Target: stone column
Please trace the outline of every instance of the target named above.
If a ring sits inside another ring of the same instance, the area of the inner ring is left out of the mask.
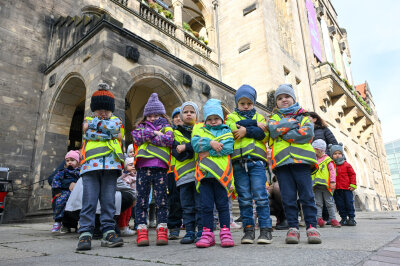
[[[181,0],[172,0],[172,5],[174,9],[174,22],[177,27],[176,36],[179,39],[183,41],[184,41],[184,37],[183,26],[183,14],[182,16],[183,10],[183,1]]]

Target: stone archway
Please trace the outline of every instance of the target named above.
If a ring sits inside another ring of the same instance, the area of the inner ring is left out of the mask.
[[[86,87],[83,81],[79,76],[73,75],[68,78],[63,82],[53,100],[49,112],[50,116],[45,135],[41,164],[41,168],[40,173],[42,179],[47,176],[63,161],[66,151],[73,149],[79,149],[81,145],[82,133],[82,129],[81,128],[84,116],[86,92]]]
[[[362,211],[362,204],[360,199],[358,195],[355,195],[354,202],[355,206],[355,210],[358,211]]]
[[[168,118],[172,113],[173,109],[181,105],[183,101],[178,93],[168,84],[160,78],[156,77],[145,77],[135,83],[127,93],[125,99],[126,104],[125,111],[125,140],[126,146],[132,143],[132,137],[130,133],[133,129],[138,119],[140,119],[143,115],[144,106],[147,102],[150,95],[154,92],[158,94],[160,101],[164,104]]]

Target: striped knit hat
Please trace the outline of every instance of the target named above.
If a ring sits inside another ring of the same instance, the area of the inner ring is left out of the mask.
[[[99,88],[98,90],[94,92],[91,98],[91,102],[90,107],[92,111],[93,112],[97,110],[105,110],[109,111],[114,112],[115,108],[115,103],[114,98],[115,98],[113,94],[109,89],[110,89],[108,84],[104,83],[100,83],[98,86]]]

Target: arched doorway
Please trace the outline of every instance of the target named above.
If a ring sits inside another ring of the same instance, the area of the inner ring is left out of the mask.
[[[177,94],[173,88],[160,78],[153,77],[143,79],[134,84],[134,86],[127,92],[125,100],[126,104],[125,111],[125,140],[126,146],[132,143],[132,137],[131,132],[138,119],[140,119],[143,115],[143,111],[146,104],[150,95],[154,92],[158,94],[160,101],[164,104],[168,118],[172,113],[173,109],[179,106],[183,103],[183,99]]]
[[[354,203],[355,205],[355,210],[358,211],[362,211],[362,204],[358,195],[355,195]]]
[[[67,151],[73,149],[80,149],[82,138],[82,124],[84,117],[86,90],[86,86],[80,77],[76,76],[70,76],[61,86],[58,93],[55,96],[50,107],[50,117],[46,132],[43,149],[40,174],[42,179],[47,176],[62,162]]]

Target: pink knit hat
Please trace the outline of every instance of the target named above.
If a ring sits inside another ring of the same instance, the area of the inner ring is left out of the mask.
[[[70,158],[74,159],[75,160],[79,163],[80,151],[78,150],[71,150],[65,155],[65,159]]]

